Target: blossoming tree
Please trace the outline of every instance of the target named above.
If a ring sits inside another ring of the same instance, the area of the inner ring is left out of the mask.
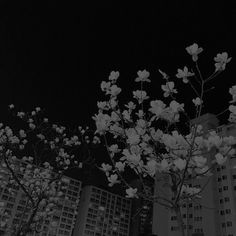
[[[191,56],[195,66],[191,71],[186,65],[183,69],[178,69],[175,78],[171,79],[167,74],[159,70],[163,78],[164,84],[160,86],[164,93],[163,98],[171,100],[168,104],[162,100],[157,99],[151,100],[144,88],[145,84],[150,83],[149,72],[145,70],[137,72],[138,76],[135,80],[140,86],[139,90],[133,91],[133,100],[124,105],[119,103],[118,96],[121,92],[121,88],[117,84],[119,72],[111,72],[108,81],[102,81],[101,85],[101,89],[107,97],[107,100],[97,103],[98,107],[98,112],[93,118],[96,123],[97,132],[102,136],[110,159],[109,163],[103,163],[100,168],[105,172],[110,186],[121,183],[125,185],[127,198],[142,197],[162,205],[175,212],[178,220],[179,230],[179,234],[183,236],[185,235],[183,220],[181,214],[181,206],[186,202],[201,197],[202,188],[190,187],[189,180],[199,178],[206,178],[210,175],[212,168],[217,165],[221,165],[236,152],[233,147],[236,143],[236,138],[231,136],[225,137],[220,137],[214,130],[205,134],[201,125],[191,122],[192,119],[199,118],[202,114],[202,109],[204,102],[204,97],[207,90],[208,82],[215,78],[220,73],[225,70],[227,63],[231,60],[226,52],[220,53],[214,58],[215,64],[215,70],[209,77],[205,78],[202,75],[198,63],[198,56],[204,50],[195,43],[186,48],[187,53]],[[160,179],[164,176],[168,176],[168,184],[166,187],[171,196],[165,197],[158,195],[151,196],[143,192],[139,192],[129,184],[125,176],[126,171],[135,173],[143,184],[145,178],[150,178],[156,180]],[[178,91],[175,87],[175,80],[181,80],[184,84],[189,85],[195,95],[192,99],[195,116],[191,117],[186,110],[183,103],[179,103],[177,97]],[[229,91],[232,96],[232,100],[228,109],[230,112],[229,121],[236,123],[236,84]],[[207,156],[214,149],[214,160],[210,160]],[[187,128],[187,133],[183,132],[183,127]]]
[[[67,180],[64,176],[67,172],[73,168],[82,168],[82,164],[90,159],[89,150],[90,146],[99,142],[98,138],[89,132],[88,127],[84,129],[81,127],[75,130],[70,130],[63,126],[52,124],[43,115],[42,110],[37,106],[34,111],[28,113],[15,111],[14,105],[10,105],[10,111],[19,119],[14,121],[20,123],[15,127],[23,127],[22,129],[14,128],[0,124],[0,186],[6,188],[8,193],[14,195],[19,191],[23,192],[25,202],[19,223],[14,225],[8,225],[10,216],[5,206],[4,202],[0,202],[1,229],[6,233],[10,233],[17,236],[35,232],[40,232],[42,224],[51,217],[56,210],[59,202],[64,198],[63,189],[63,185]],[[56,223],[51,220],[50,224],[51,228],[56,227]],[[75,212],[76,210],[76,202],[75,204]]]

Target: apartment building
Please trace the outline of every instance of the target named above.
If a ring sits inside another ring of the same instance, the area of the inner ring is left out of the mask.
[[[132,198],[132,215],[130,227],[130,236],[147,236],[151,235],[152,231],[152,224],[153,206],[153,202],[145,199],[138,198],[134,198],[133,200]],[[143,192],[148,195],[153,195],[153,193],[154,181],[145,181],[144,187],[143,185],[139,179],[135,179],[130,183],[133,188],[137,188],[139,192]]]
[[[117,195],[94,186],[89,185],[84,187],[82,191],[78,212],[78,214],[73,234],[73,236],[128,236],[129,232],[131,212],[131,200],[127,198]]]
[[[181,211],[183,218],[185,230],[187,236],[206,236],[210,235],[219,236],[236,236],[236,169],[234,168],[236,165],[236,158],[232,158],[223,165],[213,169],[211,177],[203,179],[196,179],[191,182],[189,182],[190,186],[197,187],[204,187],[204,190],[202,194],[202,198],[195,201],[190,201],[183,205]],[[160,236],[178,236],[178,232],[177,219],[175,213],[158,204],[154,203],[153,220],[153,234]],[[202,124],[205,131],[208,132],[215,129],[221,136],[229,135],[236,136],[236,124],[231,124],[218,126],[219,123],[216,117],[212,114],[205,114],[197,120],[193,120],[192,122]],[[169,182],[168,176],[162,180],[160,180],[160,176],[156,175],[155,192],[156,195],[162,192],[164,197],[170,200],[171,194],[164,188],[164,184]],[[209,163],[214,157],[215,152],[213,151],[207,155]]]
[[[71,236],[75,221],[76,217],[80,194],[81,188],[81,182],[77,180],[64,176],[65,182],[64,180],[62,192],[64,193],[62,198],[59,202],[57,209],[54,214],[52,214],[50,219],[46,220],[38,229],[39,233],[32,233],[32,236]],[[26,220],[29,216],[29,209],[27,206],[27,198],[24,192],[18,186],[8,183],[6,187],[0,186],[0,202],[4,202],[4,207],[0,213],[0,222],[4,222],[7,217],[7,231],[5,225],[0,224],[0,235],[5,235],[3,236],[11,235],[16,226],[23,222],[26,222]],[[54,227],[50,227],[50,222],[54,222]],[[10,187],[12,190],[8,191]],[[4,171],[2,168],[0,171]]]

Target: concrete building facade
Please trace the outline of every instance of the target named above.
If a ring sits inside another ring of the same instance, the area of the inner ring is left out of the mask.
[[[212,176],[204,179],[196,179],[189,183],[192,187],[204,187],[201,199],[195,201],[187,202],[183,206],[181,210],[184,222],[185,231],[187,236],[208,236],[212,235],[217,236],[236,236],[236,168],[236,158],[231,158],[223,165],[212,170]],[[153,213],[153,234],[160,236],[178,236],[178,230],[177,221],[175,213],[156,203],[155,202]],[[197,120],[193,120],[194,123],[202,124],[204,131],[208,132],[214,130],[222,137],[228,135],[236,136],[236,124],[231,124],[219,126],[218,120],[213,114],[205,114]],[[160,195],[160,192],[164,198],[170,199],[171,195],[166,189],[165,186],[169,181],[168,176],[162,180],[157,174],[156,178],[155,189],[155,195]],[[208,161],[211,162],[214,157],[215,152],[213,151],[207,155]]]
[[[94,186],[89,185],[84,187],[82,191],[78,212],[75,228],[74,229],[73,236],[128,236],[129,232],[131,213],[131,200],[109,192]]]
[[[64,187],[63,192],[64,193],[63,198],[59,201],[57,209],[54,214],[52,214],[50,219],[46,220],[41,226],[38,233],[32,233],[33,236],[71,236],[74,225],[75,222],[80,195],[81,187],[81,181],[80,181],[64,176],[67,181],[63,183]],[[4,202],[4,207],[0,213],[0,222],[5,222],[6,217],[8,219],[7,222],[8,227],[7,231],[5,225],[0,225],[0,234],[6,236],[11,235],[12,231],[18,225],[22,222],[26,222],[26,220],[29,216],[29,209],[26,205],[27,199],[25,193],[17,186],[11,185],[13,184],[9,184],[5,187],[0,187],[0,202]],[[50,225],[51,222],[55,222],[56,226],[52,228]],[[12,191],[9,191],[9,187],[11,187]],[[24,216],[24,219],[21,217]]]

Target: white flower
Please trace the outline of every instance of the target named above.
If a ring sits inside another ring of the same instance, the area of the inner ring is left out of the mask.
[[[117,162],[115,165],[116,168],[121,172],[123,172],[125,167],[125,164],[121,162]]]
[[[170,166],[170,165],[166,159],[164,159],[159,163],[157,163],[157,168],[160,172],[164,172],[169,170]]]
[[[136,107],[136,105],[132,102],[130,102],[126,105],[124,106],[130,110],[134,110]]]
[[[200,168],[204,167],[207,162],[207,159],[205,157],[201,156],[195,156],[192,158],[196,166],[196,167]]]
[[[194,73],[188,71],[188,68],[185,66],[183,70],[179,69],[177,70],[178,72],[176,75],[177,78],[182,78],[184,83],[188,83],[188,81],[189,81],[187,77],[190,77],[194,75]]]
[[[145,167],[146,170],[149,175],[153,177],[155,174],[157,170],[157,162],[153,159],[148,161],[146,166]]]
[[[140,81],[145,82],[151,82],[150,79],[147,78],[151,75],[150,74],[148,71],[144,70],[143,71],[139,71],[137,72],[138,76],[135,80],[135,82],[142,82]]]
[[[101,168],[100,169],[106,173],[107,175],[108,173],[108,172],[112,170],[112,166],[108,164],[102,163]]]
[[[114,184],[119,183],[121,182],[118,180],[118,175],[116,174],[112,174],[112,176],[111,174],[109,178],[108,176],[108,181],[111,183],[108,184],[111,188]]]
[[[138,100],[138,101],[140,105],[143,101],[148,99],[149,97],[145,91],[137,90],[135,91],[133,91],[133,97]]]
[[[232,103],[236,102],[236,85],[235,85],[233,86],[229,89],[229,92],[232,96],[233,100],[229,102]]]
[[[109,94],[114,97],[116,97],[121,91],[121,87],[120,89],[117,85],[113,85],[110,87],[110,91],[106,93]]]
[[[150,104],[151,108],[149,108],[149,112],[150,111],[157,116],[160,116],[164,110],[166,106],[161,100],[154,100],[156,101],[151,101]]]
[[[99,114],[95,115],[96,116],[92,118],[96,121],[97,130],[96,132],[100,133],[104,133],[106,130],[107,132],[107,130],[109,126],[111,121],[111,117],[109,115],[105,114],[104,114],[100,112]]]
[[[232,57],[228,58],[228,53],[226,52],[222,52],[224,53],[218,53],[216,57],[214,59],[215,63],[216,61],[215,65],[215,69],[216,67],[215,71],[221,71],[225,70],[226,64],[231,61],[232,58],[230,58]]]
[[[140,137],[136,130],[134,128],[130,128],[125,131],[125,132],[127,136],[128,137],[127,142],[128,143],[132,145],[138,144],[140,141]]]
[[[97,107],[102,110],[107,110],[108,106],[107,102],[105,101],[103,102],[97,102]]]
[[[202,104],[202,102],[200,98],[198,97],[194,99],[192,99],[192,103],[193,102],[195,106],[198,106]]]
[[[168,97],[171,93],[177,93],[177,91],[178,90],[174,89],[174,82],[170,81],[171,82],[167,82],[165,85],[161,85],[161,88],[164,92],[164,97]]]
[[[19,134],[21,138],[25,138],[26,136],[26,134],[24,130],[21,130],[20,129]]]
[[[117,70],[117,72],[115,71],[111,71],[110,76],[109,74],[109,79],[112,83],[116,83],[117,80],[120,74]]]
[[[186,160],[184,160],[180,158],[179,158],[175,160],[174,159],[173,163],[177,169],[179,169],[181,171],[185,168],[186,164]]]
[[[127,193],[126,197],[129,198],[135,198],[133,197],[138,198],[137,193],[137,188],[131,188],[131,187],[128,189],[126,189],[126,195]]]
[[[229,111],[233,113],[235,116],[236,114],[236,106],[232,105],[229,106]]]
[[[180,111],[183,111],[184,109],[183,110],[184,104],[180,104],[174,100],[172,101],[171,102],[169,106],[174,113],[176,113]]]
[[[101,90],[105,92],[110,89],[111,83],[111,82],[102,81],[100,87],[101,85]]]
[[[110,151],[114,153],[117,153],[121,150],[119,149],[117,144],[114,144],[110,146],[109,149]]]
[[[227,158],[228,157],[224,157],[221,153],[217,153],[215,156],[217,164],[222,165],[226,162]]]
[[[10,104],[9,107],[10,109],[14,109],[14,104]]]
[[[198,54],[200,54],[203,50],[204,49],[200,47],[199,49],[198,44],[195,43],[193,44],[188,47],[186,47],[187,52],[192,56],[192,59],[195,63],[198,59]]]

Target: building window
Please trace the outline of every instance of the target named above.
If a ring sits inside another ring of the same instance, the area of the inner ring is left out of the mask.
[[[223,186],[223,190],[225,191],[228,190],[228,186]]]
[[[231,210],[229,209],[227,209],[225,210],[226,214],[230,214],[231,212]]]
[[[176,226],[171,226],[171,231],[178,231],[178,227]]]
[[[230,198],[228,197],[223,198],[225,199],[225,202],[229,202],[230,200]]]
[[[222,209],[220,212],[220,215],[224,215],[224,211]]]
[[[233,179],[236,179],[236,175],[233,175]]]
[[[231,227],[232,226],[232,222],[228,221],[227,223],[227,227]]]
[[[227,178],[226,174],[225,176],[224,174],[222,177],[223,180],[226,180]]]
[[[219,188],[218,191],[221,192],[222,192],[222,188]]]

